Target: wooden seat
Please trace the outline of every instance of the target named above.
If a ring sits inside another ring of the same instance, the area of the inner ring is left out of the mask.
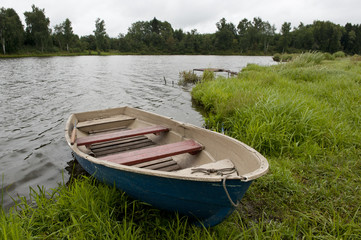
[[[170,129],[162,126],[149,126],[151,127],[140,128],[129,130],[115,132],[99,134],[84,137],[76,139],[76,142],[78,146],[85,145],[115,140],[123,138],[131,137],[149,134],[156,134],[162,132],[166,132]]]
[[[185,153],[195,154],[202,150],[203,146],[193,140],[187,140],[185,141],[179,142],[148,148],[132,151],[110,155],[103,157],[98,158],[98,159],[112,162],[129,166],[150,161],[177,155]]]
[[[134,117],[130,117],[125,115],[116,115],[118,116],[106,117],[108,118],[95,119],[86,121],[82,121],[77,123],[77,127],[78,129],[82,128],[89,127],[97,125],[101,125],[107,123],[114,123],[119,122],[130,121],[135,119]]]

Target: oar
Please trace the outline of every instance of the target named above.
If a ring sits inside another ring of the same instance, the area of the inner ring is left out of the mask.
[[[74,123],[74,127],[73,128],[70,142],[72,146],[74,143],[75,143],[77,135],[77,130],[76,132],[77,128],[76,130],[76,124],[77,124],[75,120]]]

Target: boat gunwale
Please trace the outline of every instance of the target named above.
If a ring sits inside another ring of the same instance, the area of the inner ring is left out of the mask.
[[[95,111],[84,112],[78,113],[74,113],[70,115],[66,123],[65,130],[65,137],[68,144],[74,153],[83,158],[93,163],[101,165],[121,171],[134,172],[132,173],[142,174],[166,178],[170,178],[182,180],[196,181],[219,182],[224,180],[225,176],[213,176],[215,175],[207,176],[193,176],[181,174],[177,174],[177,172],[169,172],[157,170],[152,170],[144,168],[140,168],[132,166],[128,166],[98,159],[87,154],[83,152],[78,148],[76,143],[72,145],[70,142],[70,137],[72,122],[73,118],[76,118],[76,114],[83,114],[100,112],[116,110],[121,110],[125,112],[128,107],[122,107],[118,108],[113,108]],[[223,134],[206,129],[204,129],[188,123],[184,123],[173,119],[174,118],[167,117],[146,111],[134,108],[130,108],[133,110],[139,111],[143,113],[148,114],[154,117],[166,119],[171,121],[174,123],[190,129],[193,128],[200,129],[210,134],[214,134],[227,139],[227,141],[232,141],[239,145],[245,148],[254,155],[255,159],[259,160],[259,167],[253,171],[247,173],[240,176],[227,176],[227,180],[241,180],[242,182],[246,182],[251,181],[266,174],[268,172],[269,166],[268,162],[265,157],[249,146],[239,140],[235,139]],[[170,132],[173,130],[171,128]]]

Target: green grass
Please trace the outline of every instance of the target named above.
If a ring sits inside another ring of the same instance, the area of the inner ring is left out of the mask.
[[[30,200],[22,197],[14,207],[7,213],[0,209],[0,239],[211,239],[218,238],[218,232],[210,231],[204,228],[194,226],[188,222],[187,218],[157,210],[144,203],[131,199],[122,192],[112,187],[97,182],[91,178],[85,177],[76,181],[68,187],[64,185],[49,192],[42,188],[36,189],[31,189]],[[235,234],[229,231],[229,237]]]
[[[224,129],[225,133],[246,143],[258,150],[268,158],[270,163],[270,170],[269,174],[257,180],[252,186],[242,201],[240,216],[243,224],[248,228],[253,226],[262,227],[263,233],[270,231],[263,236],[274,237],[271,233],[277,232],[281,238],[357,239],[361,234],[361,195],[360,191],[361,179],[361,63],[357,57],[339,59],[328,61],[319,53],[309,53],[301,55],[288,63],[270,67],[264,67],[249,65],[239,74],[237,78],[203,82],[195,87],[192,92],[193,99],[207,110],[206,124],[210,128],[217,131]]]
[[[54,190],[47,191],[42,188],[31,190],[31,199],[21,198],[15,207],[6,213],[0,209],[0,239],[262,239],[361,239],[361,196],[360,192],[361,180],[361,59],[357,56],[329,61],[314,53],[310,55],[302,55],[296,61],[269,67],[249,65],[235,78],[221,78],[204,80],[192,89],[192,97],[207,112],[206,121],[208,127],[217,131],[224,129],[225,133],[250,145],[266,156],[270,164],[270,172],[254,182],[242,200],[239,208],[224,222],[210,229],[193,226],[186,218],[160,211],[144,203],[132,200],[120,191],[85,177],[68,186],[63,185]]]

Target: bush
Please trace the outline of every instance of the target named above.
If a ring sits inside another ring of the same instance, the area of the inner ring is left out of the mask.
[[[358,62],[361,61],[361,56],[356,54],[353,56],[352,56],[350,60],[354,62]]]
[[[324,53],[325,60],[335,60],[335,58],[336,58],[334,54],[331,54],[327,52],[328,53]]]
[[[193,72],[191,71],[183,71],[179,73],[179,75],[180,79],[178,83],[180,85],[184,85],[182,86],[189,84],[189,83],[194,84],[200,81],[200,77]]]
[[[337,51],[339,52],[336,52],[332,55],[336,58],[345,58],[346,56],[346,54],[342,51]]]

